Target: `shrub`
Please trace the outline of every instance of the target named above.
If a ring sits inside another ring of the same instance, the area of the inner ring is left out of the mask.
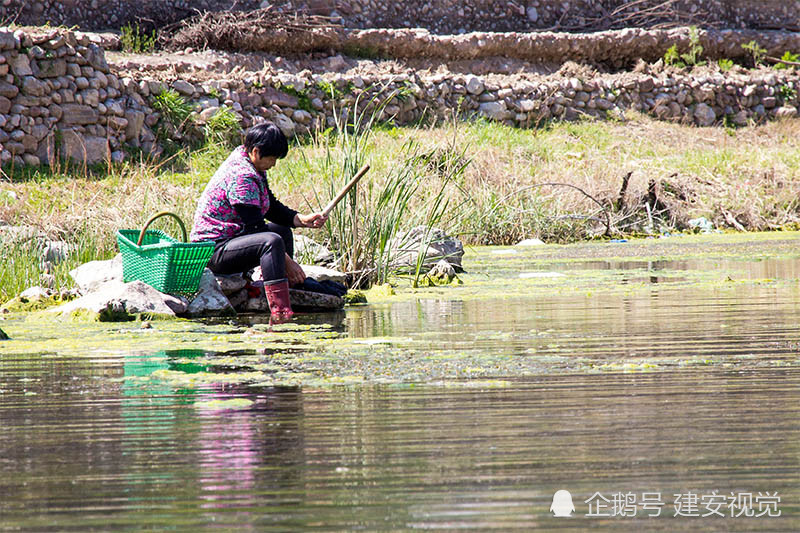
[[[152,30],[150,34],[143,32],[137,21],[136,25],[128,24],[121,28],[121,41],[123,51],[131,53],[148,53],[154,51],[157,39],[155,30]]]
[[[784,84],[780,86],[779,91],[781,95],[785,102],[789,102],[795,100],[797,97],[797,90],[789,84]]]
[[[800,58],[800,54],[796,54],[789,51],[786,51],[781,58],[783,61],[787,61],[791,63],[797,63]],[[774,68],[780,70],[793,68],[793,65],[788,64],[779,62],[774,65]]]
[[[692,26],[689,31],[689,50],[685,53],[681,54],[678,50],[677,44],[673,44],[667,51],[664,56],[664,62],[668,65],[673,65],[681,68],[688,67],[699,66],[705,64],[705,61],[701,61],[700,58],[704,50],[703,46],[700,43],[699,28]]]
[[[753,40],[748,43],[741,45],[744,50],[750,55],[754,66],[757,67],[761,65],[766,54],[767,50],[759,45],[757,42]]]
[[[155,96],[152,102],[153,108],[161,113],[166,119],[170,123],[177,128],[181,128],[187,121],[193,111],[193,107],[174,89],[168,89]]]
[[[211,142],[226,144],[237,144],[241,134],[241,128],[238,115],[229,107],[223,105],[214,115],[207,120],[204,126],[204,134],[206,139]]]
[[[721,71],[723,72],[727,72],[733,68],[734,64],[732,60],[724,58],[718,60],[718,65]]]

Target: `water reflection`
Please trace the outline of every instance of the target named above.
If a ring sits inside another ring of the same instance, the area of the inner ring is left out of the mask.
[[[4,527],[34,530],[60,530],[102,524],[105,530],[137,528],[292,530],[322,528],[327,530],[484,529],[498,530],[566,527],[548,511],[555,491],[568,488],[575,500],[576,513],[567,524],[572,528],[643,529],[650,531],[729,530],[796,530],[800,525],[797,472],[800,461],[800,371],[787,369],[744,373],[712,371],[626,375],[567,375],[529,379],[501,389],[371,388],[319,391],[225,387],[212,391],[151,391],[151,396],[130,395],[120,404],[112,390],[95,396],[91,405],[69,400],[71,415],[39,407],[59,402],[31,400],[28,412],[5,397],[2,406],[4,428],[0,511]],[[781,496],[781,518],[702,519],[674,517],[673,494],[686,492],[777,491]],[[618,491],[662,493],[666,510],[660,518],[589,518],[587,500],[595,491],[610,495]],[[239,398],[253,402],[247,409],[198,409],[198,403]]]
[[[716,271],[721,273],[730,274],[738,279],[800,279],[800,261],[793,259],[783,259],[764,257],[753,259],[725,259],[659,260],[613,260],[583,261],[579,263],[547,263],[542,265],[541,269],[558,271],[571,270],[594,270],[619,271],[623,277],[638,272],[697,272]],[[679,280],[686,279],[678,276]]]
[[[335,331],[359,338],[386,337],[417,359],[436,359],[429,372],[447,365],[447,358],[470,353],[512,362],[529,374],[524,378],[462,383],[446,388],[413,383],[326,389],[233,385],[201,379],[207,373],[223,374],[234,369],[230,363],[211,364],[202,350],[174,350],[69,358],[50,356],[0,356],[0,529],[33,531],[250,529],[255,531],[461,529],[708,531],[800,531],[800,371],[798,367],[800,292],[799,287],[750,284],[684,288],[662,283],[646,291],[593,294],[583,290],[528,294],[516,287],[491,298],[434,299],[365,307],[321,318]],[[780,518],[676,518],[672,505],[676,494],[686,493],[779,492]],[[665,504],[660,518],[589,518],[586,500],[594,494],[659,492]],[[796,261],[721,264],[726,275],[735,268],[756,279],[773,276],[797,277]],[[621,361],[647,361],[661,366],[653,373],[599,373],[601,366]],[[577,510],[571,519],[556,519],[549,511],[556,490],[570,490]],[[680,270],[682,263],[626,265],[627,269],[660,272]],[[198,377],[178,385],[159,377],[172,372]],[[687,272],[711,266],[686,263]]]

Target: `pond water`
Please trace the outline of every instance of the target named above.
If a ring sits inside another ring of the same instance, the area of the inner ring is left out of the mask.
[[[465,257],[464,286],[399,293],[336,315],[299,317],[292,324],[274,327],[250,317],[231,323],[156,323],[151,330],[132,324],[69,324],[13,317],[1,324],[13,340],[0,343],[0,530],[46,531],[205,530],[299,531],[497,530],[800,531],[800,254],[794,254],[798,236],[746,244],[686,240],[678,253],[663,243],[589,245],[522,250],[508,248],[471,250]],[[570,491],[572,504],[556,505],[572,516],[556,518],[550,507],[557,490]]]

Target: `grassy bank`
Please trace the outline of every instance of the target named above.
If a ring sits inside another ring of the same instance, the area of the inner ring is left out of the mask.
[[[634,114],[624,122],[585,122],[553,124],[537,130],[520,130],[482,121],[413,128],[374,127],[358,136],[331,132],[298,142],[270,174],[272,187],[285,204],[307,211],[325,204],[336,187],[363,161],[373,167],[358,191],[337,213],[338,232],[313,232],[308,235],[328,242],[345,254],[364,239],[366,228],[373,228],[368,254],[350,264],[354,269],[365,265],[357,261],[380,261],[374,250],[386,239],[386,232],[432,221],[469,244],[508,244],[534,236],[549,242],[564,242],[601,236],[610,228],[613,235],[669,232],[688,229],[690,219],[705,217],[718,228],[740,230],[795,229],[800,221],[800,119],[738,129],[697,128],[659,122]],[[53,240],[62,240],[73,246],[66,261],[53,269],[57,287],[69,283],[65,272],[76,264],[95,258],[107,258],[116,253],[115,229],[140,227],[149,214],[168,208],[190,223],[196,199],[219,163],[227,156],[229,147],[210,145],[160,162],[135,157],[123,165],[98,169],[8,169],[0,188],[0,223],[34,227]],[[35,239],[12,245],[4,237],[1,271],[0,301],[39,281],[41,266]],[[403,196],[405,204],[399,207],[387,200]],[[374,224],[392,218],[391,229]]]

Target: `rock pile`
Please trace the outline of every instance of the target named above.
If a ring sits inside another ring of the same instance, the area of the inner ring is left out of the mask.
[[[628,110],[639,111],[661,119],[706,126],[727,122],[741,126],[753,121],[797,116],[800,75],[794,71],[748,71],[737,69],[726,74],[712,71],[701,73],[672,70],[611,75],[602,78],[574,77],[538,83],[524,80],[510,81],[472,75],[398,75],[393,78],[344,75],[314,75],[306,71],[293,76],[288,74],[264,79],[274,87],[249,91],[233,82],[219,81],[196,87],[190,98],[208,107],[201,115],[217,110],[217,104],[230,106],[239,112],[243,128],[263,119],[274,121],[287,135],[303,134],[309,131],[335,125],[333,108],[352,104],[358,95],[360,103],[388,99],[380,117],[401,124],[413,123],[421,117],[447,119],[456,110],[516,127],[533,127],[549,119],[575,120],[584,117],[618,119]],[[325,91],[331,84],[347,92],[337,99],[326,97]],[[302,99],[274,88],[291,87],[293,93],[301,93]],[[222,99],[212,98],[205,90],[222,93]]]
[[[143,133],[145,101],[125,95],[125,84],[109,70],[104,51],[85,34],[52,29],[42,32],[32,32],[0,30],[0,163],[21,166],[50,162],[60,155],[83,161],[94,162],[105,159],[122,160],[122,143],[138,144]],[[152,135],[144,139],[152,144],[155,139]]]
[[[177,295],[164,294],[140,281],[124,283],[121,254],[111,260],[90,262],[73,269],[70,274],[77,286],[77,298],[57,307],[51,308],[51,312],[64,316],[77,312],[87,312],[104,320],[126,319],[133,315],[144,314],[165,317],[235,316],[239,312],[269,312],[262,288],[253,285],[240,274],[228,276],[216,276],[208,269],[203,273],[197,293],[190,299]],[[290,295],[293,306],[300,310],[337,310],[345,306],[341,297],[292,290]],[[36,286],[18,297],[28,300],[51,298],[53,292]],[[319,280],[330,279],[332,271],[305,265],[309,277],[319,274]]]

